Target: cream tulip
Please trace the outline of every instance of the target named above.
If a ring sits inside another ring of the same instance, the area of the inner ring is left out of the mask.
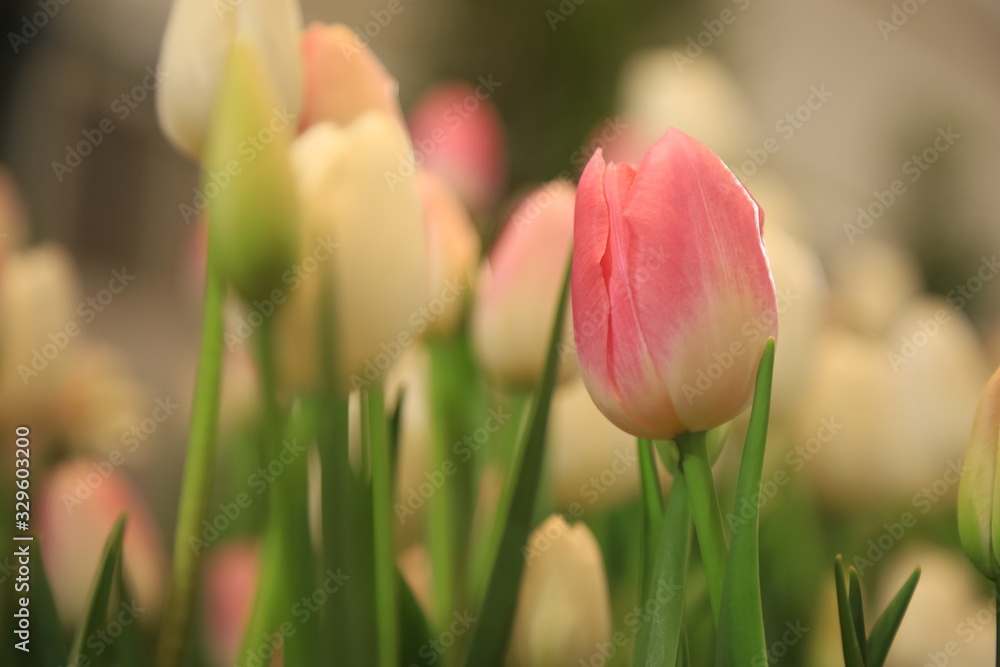
[[[176,148],[199,160],[206,146],[210,123],[227,56],[237,35],[244,35],[258,50],[282,113],[296,117],[301,106],[302,90],[299,44],[301,13],[298,0],[241,0],[237,2],[211,2],[204,0],[175,0],[166,28],[160,52],[159,72],[161,76],[156,102],[158,116],[163,132]]]

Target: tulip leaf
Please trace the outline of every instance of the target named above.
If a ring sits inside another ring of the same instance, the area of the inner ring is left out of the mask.
[[[643,503],[643,558],[641,572],[641,589],[644,593],[651,579],[656,559],[656,550],[657,546],[656,533],[661,524],[664,511],[663,500],[652,441],[644,438],[638,438],[637,443]]]
[[[14,655],[23,660],[26,667],[48,667],[62,663],[67,651],[54,599],[43,563],[39,542],[34,541],[28,546],[31,572],[30,590],[31,594],[30,609],[32,628],[30,651],[26,655],[16,650]],[[25,541],[19,544],[29,544]],[[14,546],[19,546],[17,541]]]
[[[428,621],[419,605],[413,592],[408,583],[397,568],[396,586],[399,593],[397,600],[398,608],[398,615],[400,619],[399,654],[403,665],[419,664],[427,658],[419,653],[428,647],[432,639],[432,635]]]
[[[83,622],[78,628],[72,647],[68,664],[75,665],[89,664],[96,665],[108,664],[110,652],[103,651],[103,646],[98,644],[104,654],[104,659],[99,659],[100,653],[96,653],[92,647],[88,645],[87,639],[94,637],[107,621],[109,604],[118,569],[121,565],[122,544],[125,525],[124,513],[117,520],[113,526],[106,541],[96,575],[91,586],[90,596]]]
[[[115,663],[117,667],[143,667],[149,664],[148,656],[145,655],[140,629],[139,621],[133,612],[138,611],[138,606],[131,591],[125,572],[124,556],[121,561],[116,573],[116,585],[119,602],[123,611],[129,613],[130,621],[120,623],[122,629],[121,634],[115,641],[114,645]]]
[[[532,530],[532,522],[542,473],[548,417],[555,385],[560,354],[559,349],[568,298],[571,262],[568,262],[549,341],[548,352],[540,385],[532,403],[526,427],[522,433],[524,440],[519,448],[521,459],[511,483],[515,485],[502,534],[491,572],[478,622],[472,638],[466,664],[471,667],[488,667],[502,665],[513,623],[525,561],[522,551]]]
[[[861,652],[846,583],[842,557],[838,555],[835,560],[835,580],[843,653],[846,667],[865,667],[865,662]]]
[[[868,665],[866,631],[865,618],[863,608],[863,600],[861,588],[860,579],[856,569],[853,566],[849,568],[849,597],[855,634],[863,661]]]
[[[918,566],[903,585],[881,616],[875,623],[868,641],[868,667],[882,667],[902,620],[920,577],[921,571]]]
[[[683,641],[682,626],[684,599],[684,590],[692,533],[691,508],[685,480],[683,476],[675,478],[666,508],[654,531],[647,533],[647,539],[656,540],[655,559],[652,564],[652,571],[643,592],[641,608],[644,612],[645,621],[640,625],[636,651],[633,658],[633,667],[673,667],[683,664]]]
[[[749,513],[742,509],[735,514],[740,518],[734,524],[725,574],[719,619],[717,663],[724,667],[742,667],[766,662],[766,645],[763,622],[760,582],[759,553],[759,502],[768,424],[775,348],[773,339],[769,339],[764,348],[758,368],[753,403],[738,476],[735,503],[735,508],[750,508]]]

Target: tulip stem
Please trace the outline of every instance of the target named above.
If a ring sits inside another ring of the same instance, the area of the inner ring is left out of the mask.
[[[226,281],[217,273],[210,241],[205,276],[205,293],[199,357],[197,368],[190,430],[173,549],[173,566],[169,590],[163,616],[156,656],[157,667],[174,667],[182,664],[199,575],[203,542],[200,531],[205,516],[214,470],[222,360],[223,330],[223,307],[226,291]]]
[[[369,453],[371,461],[375,563],[375,581],[378,648],[378,664],[382,667],[395,667],[398,663],[398,632],[395,555],[392,526],[392,468],[385,414],[383,390],[379,383],[362,390],[362,404],[363,444]]]
[[[445,480],[428,500],[427,540],[432,562],[433,602],[431,613],[431,626],[437,631],[442,631],[455,603],[455,506],[452,480]],[[444,376],[448,369],[445,358],[439,345],[432,343],[429,347],[430,361],[431,443],[430,470],[439,471],[447,469],[449,438],[447,431],[446,383]]]
[[[719,617],[728,547],[721,509],[716,491],[706,444],[706,432],[680,434],[676,439],[680,454],[681,471],[687,483],[696,533],[707,577],[711,606],[717,624]]]
[[[643,500],[644,537],[643,546],[643,564],[641,570],[641,594],[645,596],[656,559],[657,542],[655,534],[660,524],[664,509],[663,499],[656,466],[656,459],[652,441],[644,438],[638,438],[637,443],[640,468],[641,485]]]

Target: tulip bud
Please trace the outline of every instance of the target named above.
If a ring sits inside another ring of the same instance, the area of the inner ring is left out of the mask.
[[[583,522],[569,526],[561,516],[552,515],[530,536],[525,555],[527,561],[522,580],[506,664],[510,667],[575,667],[580,664],[587,664],[611,635],[610,604],[608,586],[600,547],[590,530]]]
[[[605,162],[599,149],[588,164],[578,185],[572,278],[573,320],[581,374],[595,403],[614,424],[636,436],[668,440],[682,432],[707,430],[731,420],[750,404],[758,361],[768,338],[777,335],[777,309],[774,285],[764,248],[762,212],[741,184],[716,155],[688,135],[672,128],[650,149],[639,166]]]
[[[506,158],[502,123],[498,112],[488,97],[491,91],[485,80],[478,88],[461,83],[441,84],[427,91],[417,103],[409,116],[409,127],[417,154],[421,157],[423,166],[441,176],[452,186],[469,209],[477,214],[488,209],[496,202],[503,189]]]
[[[398,84],[368,47],[352,29],[342,24],[325,25],[313,22],[301,37],[304,72],[304,100],[299,129],[304,130],[317,123],[327,121],[346,126],[365,111],[380,111],[394,116],[403,121],[398,101]]]
[[[287,334],[284,364],[294,384],[314,384],[318,299],[326,280],[333,292],[338,367],[344,389],[365,386],[381,378],[383,373],[415,341],[426,295],[426,238],[422,208],[413,171],[397,171],[399,163],[413,157],[408,139],[399,123],[386,113],[368,112],[343,129],[331,123],[316,124],[299,137],[293,149],[303,213],[303,254],[318,258],[314,270],[301,275],[285,324]]]
[[[282,285],[282,275],[296,262],[298,246],[297,229],[298,216],[295,186],[289,155],[290,136],[294,128],[293,119],[275,105],[263,64],[254,45],[243,36],[238,36],[233,44],[212,122],[212,129],[205,155],[203,175],[206,194],[210,197],[209,214],[210,251],[215,253],[220,271],[246,301],[268,299],[272,291]]]
[[[416,175],[423,203],[428,240],[429,282],[428,295],[430,299],[427,336],[446,338],[453,335],[460,324],[464,306],[474,275],[474,270],[481,251],[481,242],[466,209],[447,183],[437,176],[422,169]]]
[[[298,42],[301,20],[298,0],[240,0],[236,2],[207,2],[203,0],[175,0],[166,28],[161,49],[159,69],[163,77],[157,96],[157,111],[163,132],[176,147],[198,160],[205,148],[218,90],[231,46],[237,34],[244,35],[260,53],[265,78],[274,86],[278,106],[294,120],[301,103],[301,77]]]
[[[472,316],[472,340],[476,358],[486,371],[502,384],[532,389],[541,378],[561,287],[572,242],[573,213],[575,190],[567,181],[554,181],[535,190],[524,199],[508,220],[477,280],[477,291]],[[570,353],[562,367],[563,380],[575,370],[575,358]],[[570,321],[567,316],[564,339],[568,342]],[[562,351],[572,351],[570,345],[563,345]]]
[[[254,542],[230,542],[210,551],[207,556],[204,568],[204,597],[205,619],[208,631],[206,635],[209,651],[214,663],[218,665],[231,665],[237,658],[242,640],[254,606],[259,573],[259,546]]]
[[[963,470],[958,492],[958,524],[960,540],[967,555],[984,576],[996,582],[1000,577],[1000,532],[997,528],[1000,517],[997,507],[998,498],[997,473],[1000,426],[1000,369],[989,380],[979,401],[972,427],[972,432],[965,456]]]
[[[128,513],[123,542],[124,568],[130,587],[142,611],[138,620],[145,625],[153,624],[162,600],[165,567],[161,538],[143,500],[124,479],[123,475],[110,462],[75,460],[61,465],[53,470],[41,489],[38,506],[39,537],[43,550],[44,563],[63,624],[74,625],[81,622],[86,611],[92,582],[97,572],[105,541],[116,520],[124,512]]]

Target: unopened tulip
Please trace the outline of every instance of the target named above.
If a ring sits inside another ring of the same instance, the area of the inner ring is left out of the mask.
[[[479,275],[472,317],[472,339],[477,360],[490,375],[505,385],[532,388],[540,379],[548,351],[548,346],[572,241],[575,189],[566,181],[554,181],[535,190],[525,198],[512,214]],[[575,362],[571,355],[563,366],[563,375],[572,374]],[[571,325],[567,317],[567,335]]]
[[[304,74],[304,99],[299,128],[303,130],[318,122],[329,121],[339,125],[348,125],[365,111],[382,111],[403,120],[398,101],[398,84],[358,35],[350,28],[342,24],[325,25],[313,22],[301,37]]]
[[[396,172],[400,159],[412,154],[407,135],[396,120],[384,113],[368,112],[343,129],[329,122],[313,126],[297,139],[293,153],[303,211],[302,255],[319,258],[312,272],[301,277],[287,323],[286,371],[292,374],[292,384],[314,383],[318,299],[325,281],[332,292],[335,310],[337,357],[343,388],[356,388],[377,381],[415,339],[426,300],[427,279],[426,240],[420,197],[413,172]]]
[[[202,0],[175,0],[167,25],[161,49],[159,69],[162,78],[157,95],[157,111],[164,134],[177,148],[199,160],[206,145],[211,119],[229,51],[238,33],[249,40],[260,53],[267,80],[274,87],[277,107],[294,120],[301,106],[302,88],[299,45],[301,14],[298,0],[241,0],[237,2],[206,2]]]
[[[1000,536],[995,528],[1000,518],[997,508],[997,464],[1000,445],[1000,369],[990,379],[980,399],[973,422],[972,431],[965,457],[958,498],[958,519],[959,535],[963,546],[970,559],[985,576],[995,581],[1000,579]]]
[[[128,516],[124,535],[123,552],[125,573],[136,602],[123,600],[140,611],[138,621],[144,625],[153,624],[162,600],[165,570],[162,542],[157,527],[143,500],[125,480],[122,471],[109,461],[76,460],[62,464],[52,472],[40,490],[38,509],[39,536],[42,545],[44,562],[61,619],[69,626],[83,621],[93,580],[97,573],[105,541],[115,522],[124,511]]]
[[[272,291],[286,285],[282,277],[296,261],[298,246],[298,203],[290,157],[290,144],[294,128],[290,118],[275,112],[273,93],[257,49],[248,39],[240,35],[233,43],[214,114],[204,160],[205,191],[210,193],[209,216],[210,252],[215,253],[220,272],[230,281],[239,295],[249,302],[273,297]],[[226,181],[218,180],[221,173]]]
[[[443,83],[426,92],[409,115],[409,127],[417,154],[422,158],[422,165],[440,175],[449,182],[472,212],[479,213],[490,208],[496,201],[503,189],[506,158],[503,127],[499,114],[489,98],[490,90],[484,82],[477,87],[462,83]]]
[[[707,430],[731,420],[747,407],[752,397],[756,368],[766,340],[777,333],[776,297],[762,236],[763,214],[739,181],[708,148],[676,129],[671,129],[650,149],[639,166],[606,162],[598,150],[588,164],[578,185],[572,282],[573,321],[581,374],[597,406],[620,428],[638,436],[669,440],[679,433]]]
[[[526,550],[527,561],[521,584],[515,618],[507,656],[507,667],[575,667],[580,664],[589,664],[611,635],[610,604],[607,580],[600,548],[594,536],[585,524],[579,522],[570,527],[562,517],[555,515],[546,520],[530,537]]]
[[[428,240],[428,291],[430,315],[427,319],[427,336],[446,338],[453,335],[461,322],[464,304],[467,300],[481,248],[481,242],[467,211],[452,189],[443,179],[425,170],[420,170],[417,175],[419,189],[423,203]]]
[[[254,605],[259,573],[259,547],[254,541],[229,542],[208,553],[204,568],[204,593],[205,619],[207,626],[206,638],[210,652],[215,664],[222,665],[232,665],[238,654]]]

